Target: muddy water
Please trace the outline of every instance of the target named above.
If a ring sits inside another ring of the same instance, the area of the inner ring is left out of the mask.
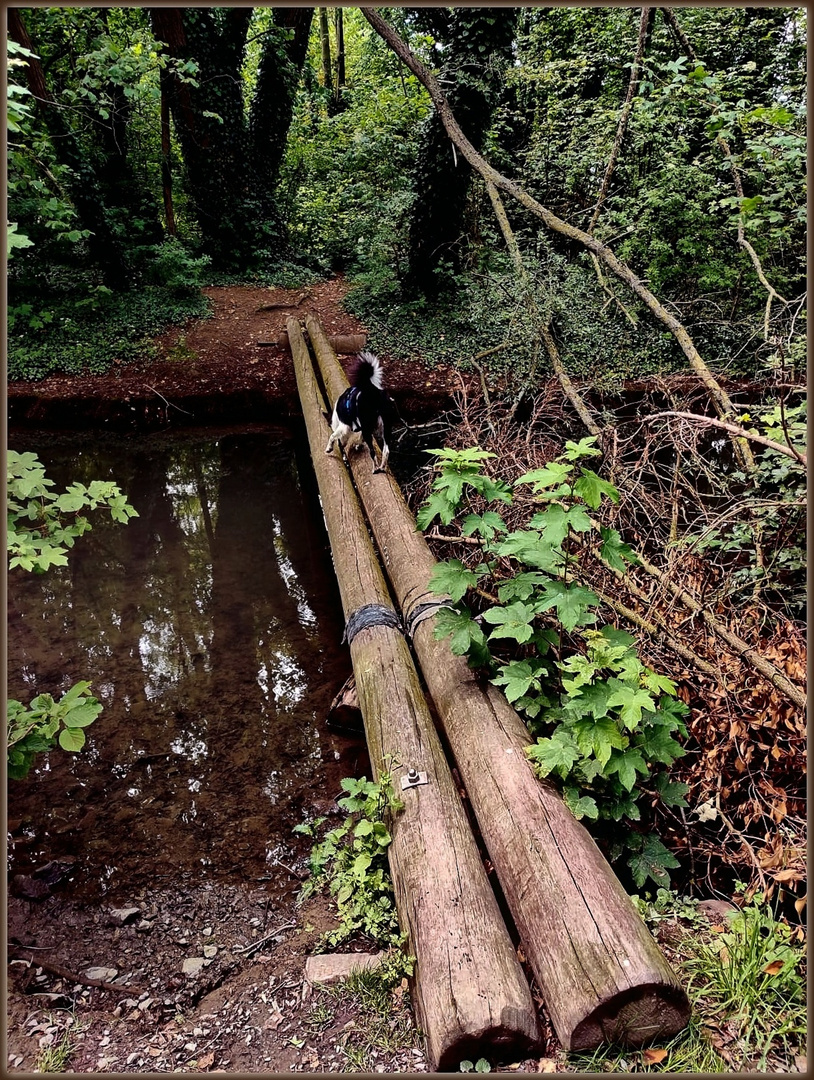
[[[99,523],[76,543],[67,566],[38,577],[14,571],[9,584],[9,696],[27,702],[39,692],[58,694],[80,679],[88,679],[105,710],[89,729],[87,747],[76,756],[58,750],[40,757],[26,780],[9,784],[9,828],[13,838],[12,874],[67,856],[75,860],[67,886],[75,897],[124,896],[146,886],[206,878],[252,881],[291,878],[284,867],[302,858],[303,847],[290,831],[294,824],[325,809],[343,775],[353,775],[365,755],[361,742],[328,732],[324,720],[331,700],[351,668],[343,645],[341,608],[310,465],[290,433],[249,431],[85,443],[10,439],[12,447],[37,451],[59,490],[74,480],[114,479],[140,514],[126,525]]]

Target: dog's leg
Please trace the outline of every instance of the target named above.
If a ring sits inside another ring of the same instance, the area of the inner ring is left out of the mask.
[[[389,448],[387,440],[390,434],[390,424],[380,418],[377,430],[377,437],[380,443],[382,451],[381,461],[378,468],[374,467],[374,473],[381,473],[386,472],[389,456]]]
[[[331,421],[333,430],[325,450],[326,454],[331,453],[338,440],[344,448],[348,436],[350,435],[350,430],[338,417],[335,410]]]

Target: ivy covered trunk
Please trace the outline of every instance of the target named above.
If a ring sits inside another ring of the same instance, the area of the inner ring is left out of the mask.
[[[456,157],[452,143],[437,113],[433,112],[425,123],[424,137],[414,172],[416,195],[410,226],[408,285],[421,292],[430,293],[439,287],[438,268],[448,262],[453,270],[459,268],[467,201],[472,177],[471,167],[460,157]],[[508,8],[455,8],[449,16],[445,55],[448,59],[442,80],[447,87],[448,99],[462,128],[474,146],[480,149],[490,123],[500,86],[502,69],[510,59],[517,15],[516,10]]]
[[[276,183],[284,154],[287,134],[293,117],[297,85],[305,58],[314,8],[285,8],[274,11],[275,26],[266,32],[258,68],[255,93],[250,107],[249,128],[255,169],[269,189]]]
[[[244,106],[242,69],[252,9],[150,8],[151,20],[156,36],[167,43],[171,57],[199,65],[194,84],[182,80],[174,70],[169,81],[169,102],[184,157],[188,183],[202,235],[203,248],[218,269],[239,270],[251,265],[257,257],[278,255],[285,239],[285,227],[275,207],[273,192],[274,178],[267,153],[256,153]],[[266,94],[261,100],[272,110],[280,105],[279,84],[272,103]],[[282,84],[290,89],[294,69],[282,75]],[[270,54],[272,63],[279,59],[276,51]],[[266,70],[265,86],[271,82]]]

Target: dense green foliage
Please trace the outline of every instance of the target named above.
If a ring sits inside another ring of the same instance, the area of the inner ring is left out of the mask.
[[[323,944],[334,946],[361,934],[383,945],[397,947],[402,944],[386,853],[392,838],[387,824],[403,806],[393,791],[390,774],[383,774],[378,782],[361,779],[345,778],[340,782],[345,794],[336,802],[348,814],[342,825],[330,830],[313,846],[309,859],[310,877],[301,891],[302,900],[326,886],[336,902],[339,926],[324,936]],[[324,818],[296,826],[294,831],[315,838]]]
[[[430,496],[418,515],[419,527],[428,528],[437,517],[446,526],[458,521],[462,535],[479,539],[479,560],[467,568],[457,558],[437,564],[430,586],[455,604],[437,615],[435,637],[450,638],[451,651],[486,671],[526,719],[537,739],[527,752],[538,775],[561,780],[565,801],[577,818],[625,823],[627,832],[614,832],[609,849],[613,858],[625,851],[633,879],[640,888],[648,877],[660,885],[668,881],[667,869],[679,865],[656,836],[641,829],[644,805],[659,798],[667,806],[685,806],[686,785],[669,780],[669,767],[685,753],[676,738],[688,735],[683,720],[689,709],[676,698],[676,685],[639,661],[633,636],[607,625],[596,629],[598,597],[572,573],[578,562],[573,537],[597,529],[601,559],[622,571],[637,558],[615,530],[594,523],[591,516],[607,500],[618,502],[618,491],[581,462],[598,454],[593,437],[567,443],[564,453],[544,466],[516,478],[514,490],[532,487],[535,510],[525,527],[509,532],[494,504],[512,504],[512,488],[482,473],[482,463],[493,455],[479,449],[433,451],[441,466]],[[468,593],[489,603],[476,617],[464,601]],[[514,571],[508,578],[500,566],[510,559]]]
[[[425,93],[355,8],[344,10],[342,66],[324,80],[318,21],[309,9],[41,9],[17,9],[11,21],[9,196],[10,303],[30,317],[15,330],[28,340],[39,332],[49,309],[44,300],[68,265],[81,283],[80,300],[98,287],[161,286],[161,265],[181,259],[162,242],[175,235],[188,253],[186,284],[194,289],[207,256],[211,274],[264,277],[293,260],[321,273],[346,271],[357,287],[351,303],[372,325],[378,345],[429,359],[467,360],[500,345],[486,366],[521,381],[540,375],[535,317],[549,319],[567,371],[608,378],[684,368],[683,353],[637,300],[598,268],[584,250],[545,230],[514,203],[506,206],[530,278],[536,316],[523,298],[482,183],[451,148]],[[674,24],[654,9],[623,137],[593,230],[684,323],[705,359],[720,371],[765,374],[780,342],[793,368],[803,364],[805,256],[805,26],[797,8],[699,8],[673,11]],[[390,9],[387,17],[426,66],[435,69],[465,131],[491,162],[567,222],[589,227],[614,147],[639,36],[638,8]],[[99,364],[114,360],[115,346],[99,341]],[[12,369],[43,374],[42,359]]]

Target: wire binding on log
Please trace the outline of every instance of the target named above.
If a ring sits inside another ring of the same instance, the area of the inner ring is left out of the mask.
[[[451,598],[447,596],[435,598],[413,605],[408,612],[404,614],[405,632],[409,639],[413,638],[416,629],[419,624],[437,613],[440,609],[454,609]]]
[[[350,645],[356,635],[362,630],[376,626],[388,626],[404,632],[398,615],[392,607],[374,603],[365,605],[357,609],[347,619],[342,640]]]

